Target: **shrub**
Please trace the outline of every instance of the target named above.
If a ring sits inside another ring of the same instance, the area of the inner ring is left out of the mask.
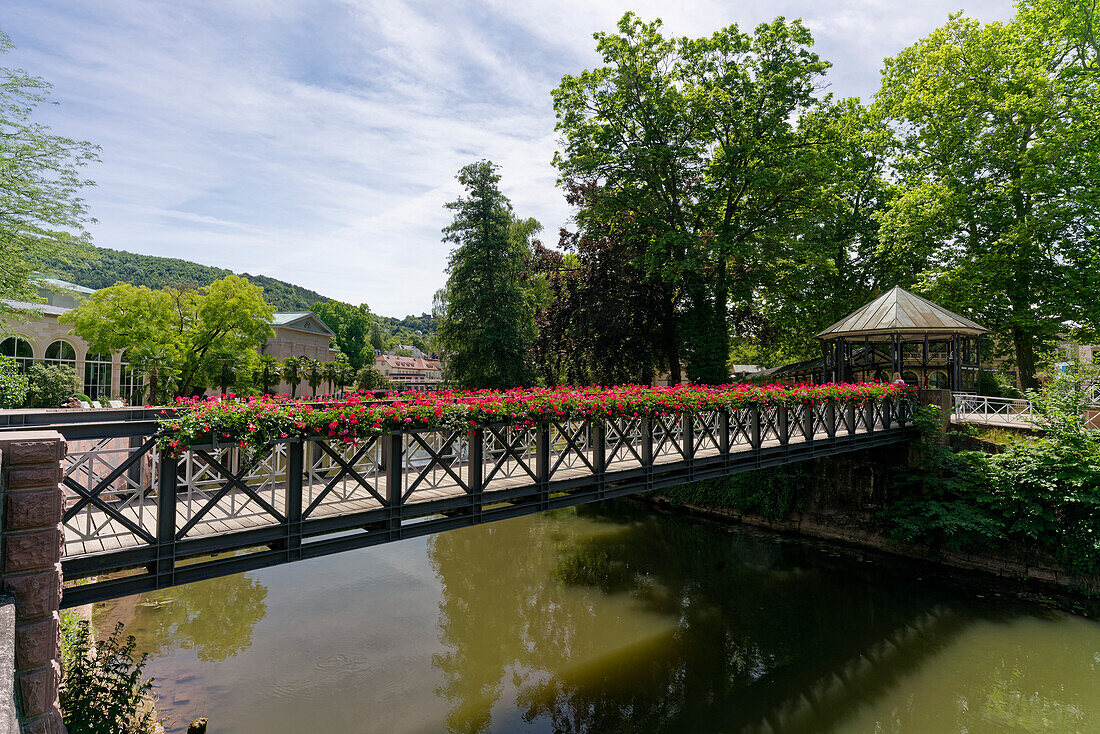
[[[62,647],[65,657],[65,668],[60,695],[63,718],[69,734],[153,734],[155,727],[151,706],[147,703],[152,681],[142,679],[142,674],[148,655],[135,656],[136,640],[132,635],[120,641],[123,625],[119,623],[107,639],[93,643],[88,622],[83,619],[64,623]]]
[[[904,498],[891,504],[883,513],[894,539],[956,550],[991,548],[1037,554],[1053,559],[1068,570],[1084,573],[1100,573],[1100,433],[1082,428],[1079,408],[1068,403],[1064,393],[1053,390],[1031,395],[1045,431],[1041,438],[1011,442],[1003,453],[992,455],[970,451],[953,452],[937,439],[938,408],[921,409],[917,420],[923,435],[921,458],[915,471],[900,475],[899,482]]]
[[[18,364],[12,359],[0,357],[0,408],[15,408],[20,407],[25,403],[28,386],[27,376],[21,373],[18,368]]]
[[[366,365],[357,372],[355,378],[355,385],[358,389],[365,390],[373,390],[384,389],[388,384],[388,382],[381,372],[372,365]]]
[[[72,367],[65,365],[57,365],[33,364],[27,374],[28,384],[26,403],[27,407],[46,408],[58,408],[81,389],[81,383]]]

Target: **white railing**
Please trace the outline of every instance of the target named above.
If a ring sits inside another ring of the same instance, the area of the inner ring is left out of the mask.
[[[955,392],[953,396],[953,419],[960,422],[998,423],[1008,425],[1029,425],[1034,417],[1033,404],[1028,400],[982,396]]]
[[[1093,381],[1083,385],[1084,395],[1083,404],[1091,406],[1100,406],[1100,381]]]

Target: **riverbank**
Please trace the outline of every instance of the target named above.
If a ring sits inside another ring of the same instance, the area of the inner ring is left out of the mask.
[[[874,529],[851,518],[795,512],[781,521],[731,509],[673,501],[658,493],[628,500],[653,507],[664,513],[687,516],[700,521],[742,526],[750,532],[774,534],[811,543],[823,550],[887,562],[924,579],[935,579],[953,590],[981,596],[1004,596],[1051,607],[1093,619],[1100,619],[1100,580],[1069,572],[1047,565],[1033,564],[992,553],[964,553],[893,541],[880,529]]]

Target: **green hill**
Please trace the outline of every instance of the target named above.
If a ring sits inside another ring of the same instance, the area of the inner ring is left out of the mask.
[[[59,278],[94,289],[108,287],[120,281],[156,289],[161,287],[186,285],[203,286],[232,274],[230,270],[202,265],[181,259],[144,255],[98,247],[89,247],[88,257],[82,262],[68,263],[59,260],[45,263],[48,269]],[[278,311],[307,311],[312,303],[333,300],[311,290],[267,276],[244,274],[238,274],[264,289],[264,299]]]

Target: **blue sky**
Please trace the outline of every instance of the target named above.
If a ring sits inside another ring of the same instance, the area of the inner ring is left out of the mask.
[[[453,175],[463,164],[485,157],[502,165],[502,187],[520,215],[539,218],[551,244],[570,217],[549,162],[556,146],[550,91],[563,75],[596,65],[591,32],[610,29],[627,8],[647,19],[661,16],[669,33],[703,35],[734,22],[746,29],[778,15],[802,18],[814,32],[818,52],[835,65],[827,78],[835,95],[870,98],[877,88],[881,61],[940,25],[959,4],[941,1],[855,0],[704,2],[602,2],[598,0],[426,2],[352,0],[4,0],[0,24],[18,46],[2,63],[21,67],[53,83],[56,105],[43,110],[40,117],[60,133],[99,144],[102,160],[88,171],[98,185],[86,195],[97,221],[91,231],[100,246],[171,257],[281,278],[352,303],[367,302],[376,313],[401,316],[430,310],[432,295],[444,282],[447,251],[439,236],[449,217],[442,205],[459,194]],[[1005,20],[1013,14],[1009,0],[975,0],[964,8],[981,20]]]

